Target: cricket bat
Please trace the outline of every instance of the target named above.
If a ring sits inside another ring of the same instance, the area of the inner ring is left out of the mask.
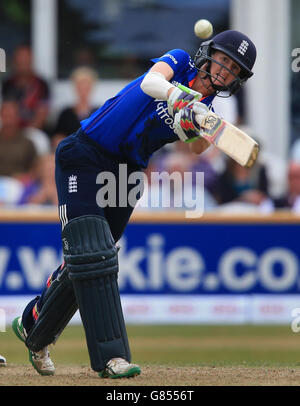
[[[259,144],[244,132],[211,111],[201,122],[197,120],[197,113],[195,117],[202,130],[200,135],[220,150],[237,162],[242,166],[250,168],[255,162],[257,158],[259,150]],[[180,84],[178,87],[182,90],[188,93],[194,93],[194,91]]]
[[[257,142],[253,140],[250,136],[225,120],[219,117],[216,113],[210,112],[203,120],[202,122],[198,122],[196,114],[196,119],[198,123],[202,128],[201,135],[204,138],[237,162],[242,166],[250,168],[253,165],[257,158],[259,150],[259,146]]]

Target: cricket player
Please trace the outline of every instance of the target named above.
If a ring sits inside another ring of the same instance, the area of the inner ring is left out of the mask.
[[[82,121],[79,130],[59,143],[56,152],[56,181],[59,203],[59,216],[61,221],[64,262],[49,278],[42,294],[28,303],[22,315],[14,320],[13,328],[17,336],[26,344],[33,367],[42,375],[53,375],[55,370],[48,351],[48,345],[55,342],[78,308],[84,328],[92,369],[98,372],[100,377],[117,378],[137,376],[141,371],[138,365],[132,364],[126,329],[121,306],[117,280],[118,264],[116,243],[122,235],[134,208],[131,204],[101,205],[98,198],[105,187],[99,180],[104,172],[112,174],[115,181],[107,192],[115,193],[118,203],[119,183],[119,164],[127,164],[127,180],[131,173],[145,169],[151,155],[167,143],[194,140],[189,144],[192,152],[200,154],[210,145],[201,135],[201,129],[195,119],[195,113],[205,118],[215,96],[225,90],[230,95],[236,93],[253,74],[252,70],[256,57],[256,48],[250,39],[240,31],[227,30],[202,43],[193,59],[182,49],[174,49],[155,59],[150,70],[130,83],[88,118]],[[193,94],[184,92],[177,87],[179,83],[194,90]],[[128,196],[134,185],[128,183],[127,188]]]

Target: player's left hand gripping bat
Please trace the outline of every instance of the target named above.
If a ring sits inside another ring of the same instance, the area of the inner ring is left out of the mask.
[[[199,136],[204,138],[237,162],[241,165],[247,167],[251,167],[255,162],[257,158],[259,150],[259,144],[244,132],[230,123],[220,117],[211,111],[205,116],[205,118],[199,121],[197,119],[197,113],[195,117],[201,128]],[[180,84],[176,85],[183,91],[190,93],[191,89]]]

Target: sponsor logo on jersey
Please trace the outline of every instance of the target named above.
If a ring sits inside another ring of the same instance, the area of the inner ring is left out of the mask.
[[[178,63],[178,62],[174,56],[170,54],[167,54],[163,55],[163,57],[167,57],[171,59],[175,65]]]
[[[161,100],[156,99],[155,102],[157,102],[156,111],[157,114],[160,119],[163,120],[166,125],[168,125],[171,130],[174,130],[174,121],[172,117],[168,114],[168,110],[167,103]]]

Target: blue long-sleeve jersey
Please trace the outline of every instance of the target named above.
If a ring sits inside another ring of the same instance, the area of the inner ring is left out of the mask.
[[[178,136],[173,132],[173,118],[168,114],[166,101],[158,100],[146,95],[142,90],[140,85],[147,72],[130,83],[124,88],[114,97],[106,101],[107,102],[88,118],[81,122],[82,128],[86,134],[99,144],[103,148],[121,160],[146,169],[150,156],[164,145],[178,140]],[[152,59],[154,63],[163,61],[170,65],[174,72],[173,81],[189,86],[198,73],[191,58],[184,50],[179,49],[175,49],[170,51],[158,58]],[[210,96],[203,99],[202,102],[209,106],[212,102],[214,96]]]

